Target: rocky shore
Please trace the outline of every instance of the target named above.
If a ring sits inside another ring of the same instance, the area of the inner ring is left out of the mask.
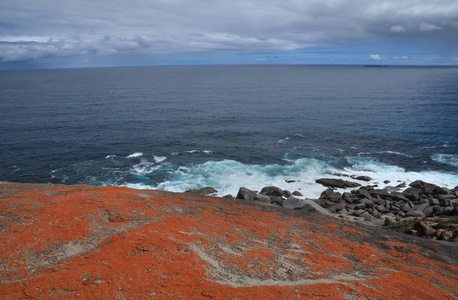
[[[254,194],[242,188],[239,197],[254,197],[246,199],[211,197],[198,195],[212,190],[175,193],[153,190],[140,190],[118,187],[73,186],[40,184],[21,184],[0,182],[0,299],[263,299],[458,299],[458,246],[454,243],[425,239],[334,217],[331,212],[314,201],[294,200],[289,193],[275,188],[266,188]],[[355,193],[354,199],[364,199]]]
[[[298,191],[291,192],[272,186],[265,187],[260,191],[254,191],[244,187],[240,188],[235,198],[250,201],[255,201],[291,209],[298,209],[325,214],[330,214],[344,219],[363,222],[370,225],[381,226],[402,231],[402,232],[428,238],[458,242],[458,186],[453,189],[449,189],[418,180],[413,182],[406,188],[405,184],[399,184],[395,187],[389,187],[382,189],[372,186],[363,186],[357,182],[331,178],[323,178],[315,181],[328,188],[320,194],[319,199],[301,199],[302,194]],[[217,193],[215,189],[209,187],[199,190],[187,191],[199,194],[207,194]],[[353,178],[362,181],[370,181],[369,177],[362,176]],[[341,193],[335,189],[352,189]],[[233,196],[227,195],[228,199]]]

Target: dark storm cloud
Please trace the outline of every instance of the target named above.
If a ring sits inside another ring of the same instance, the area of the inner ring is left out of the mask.
[[[399,41],[406,42],[419,40],[446,43],[453,49],[458,43],[458,0],[387,0],[383,1],[339,0],[288,1],[224,0],[194,0],[148,1],[144,0],[116,1],[94,0],[90,1],[20,0],[0,2],[0,62],[36,60],[55,57],[65,58],[128,55],[150,56],[177,53],[208,53],[229,52],[284,51],[355,41]]]

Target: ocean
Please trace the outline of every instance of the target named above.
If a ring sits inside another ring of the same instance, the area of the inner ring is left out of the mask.
[[[380,187],[421,180],[452,188],[458,185],[458,67],[373,67],[351,66],[248,65],[244,66],[173,66],[18,71],[0,72],[0,181],[43,183],[84,184],[100,186],[125,186],[142,189],[158,189],[178,192],[208,186],[218,189],[218,195],[235,194],[241,186],[254,190],[271,185],[292,191],[299,190],[307,198],[317,198],[325,188],[315,183],[318,178],[340,178],[353,181],[348,176],[368,175],[372,180],[361,184],[376,184]]]

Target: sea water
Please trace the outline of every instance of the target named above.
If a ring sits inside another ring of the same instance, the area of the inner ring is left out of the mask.
[[[145,189],[159,189],[178,192],[208,186],[216,187],[219,195],[236,194],[241,185],[254,190],[270,185],[290,190],[299,190],[305,197],[316,198],[325,189],[314,181],[324,177],[349,179],[351,175],[368,175],[372,180],[360,184],[395,185],[420,179],[453,189],[458,183],[458,69],[454,67],[388,67],[380,68],[356,66],[176,66],[0,72],[0,177],[1,181],[126,186]]]

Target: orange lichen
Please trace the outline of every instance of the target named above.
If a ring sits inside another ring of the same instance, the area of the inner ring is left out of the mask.
[[[18,184],[0,182],[0,299],[33,298],[51,299],[190,298],[205,298],[228,299],[240,298],[327,299],[455,299],[458,295],[458,273],[456,247],[402,235],[320,215],[307,215],[300,211],[295,211],[232,199],[201,197],[191,195],[113,187],[104,187]]]

